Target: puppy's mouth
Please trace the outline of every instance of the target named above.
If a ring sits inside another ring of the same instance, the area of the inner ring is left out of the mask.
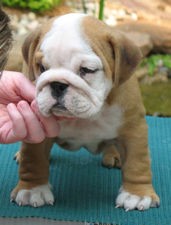
[[[66,116],[58,115],[59,116],[54,115],[53,114],[54,118],[56,118],[57,121],[62,121],[67,120],[72,121],[78,119],[75,117]]]
[[[58,102],[59,103],[57,103],[52,106],[52,110],[56,111],[54,110],[57,109],[61,112],[63,112],[67,110],[67,108],[62,104]]]
[[[57,121],[59,121],[70,120],[70,121],[78,119],[77,117],[73,115],[69,112],[68,112],[66,108],[61,110],[60,108],[55,107],[54,109],[52,108],[51,110],[52,114]]]
[[[56,103],[56,104],[52,106],[51,110],[50,110],[52,115],[56,118],[58,119],[56,120],[72,120],[76,119],[76,116],[75,116],[69,112],[65,106],[58,103]]]
[[[62,104],[58,102],[59,103],[54,104],[50,110],[53,115],[58,118],[67,119],[74,119],[75,117],[75,116],[71,114],[65,106],[65,105]]]

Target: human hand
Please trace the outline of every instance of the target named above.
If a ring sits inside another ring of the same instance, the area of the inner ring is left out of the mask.
[[[33,84],[25,77],[20,73],[16,72],[4,71],[2,76],[0,80],[0,143],[10,143],[18,141],[23,141],[33,143],[39,143],[45,139],[45,137],[54,137],[58,135],[59,131],[59,126],[55,117],[46,118],[41,115],[38,110],[35,99],[35,88]]]

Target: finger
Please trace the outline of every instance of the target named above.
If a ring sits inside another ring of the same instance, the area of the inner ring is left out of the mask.
[[[18,94],[24,99],[29,102],[31,102],[35,97],[36,90],[35,89],[35,85],[28,79],[22,74],[20,73],[16,73],[18,74],[15,79],[14,82],[15,80],[16,87],[16,91],[20,93]]]
[[[21,73],[20,72],[8,71],[3,71],[3,76],[1,77],[1,81],[0,85],[3,84],[2,90],[4,86],[5,87],[10,87],[9,94],[9,97],[13,92],[13,96],[10,98],[14,97],[15,100],[18,97],[22,98],[20,99],[25,99],[26,101],[31,102],[35,97],[35,88],[34,84]],[[8,97],[8,94],[6,94],[7,95]]]
[[[39,118],[39,119],[41,122],[45,132],[46,137],[55,137],[59,135],[60,127],[56,118],[52,116],[48,117],[44,117],[39,111],[37,106],[36,101],[33,101],[31,104],[32,109]]]
[[[13,142],[17,141],[21,141],[23,139],[27,136],[27,132],[26,128],[25,123],[22,116],[15,105],[16,104],[11,103],[7,105],[7,110],[12,123],[12,126],[9,132],[8,137],[7,139],[11,140]]]
[[[39,120],[32,110],[29,105],[26,101],[20,101],[17,105],[17,107],[19,111],[22,115],[25,122],[26,127],[27,131],[27,134],[26,141],[34,143],[38,143],[42,142],[45,138],[45,134],[42,126]]]

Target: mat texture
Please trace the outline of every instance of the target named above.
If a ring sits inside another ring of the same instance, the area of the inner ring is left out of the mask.
[[[69,221],[84,221],[99,222],[123,225],[166,225],[171,224],[171,118],[159,118],[147,117],[147,121],[149,125],[149,143],[151,151],[153,175],[153,180],[154,186],[161,199],[161,205],[159,209],[154,208],[143,212],[134,211],[126,212],[122,209],[115,209],[114,202],[121,184],[121,175],[120,170],[114,169],[110,170],[101,166],[101,156],[91,156],[85,149],[81,149],[79,152],[73,153],[62,150],[55,146],[52,151],[50,173],[50,181],[53,186],[53,190],[56,200],[54,206],[45,206],[40,208],[24,207],[20,207],[13,203],[10,203],[10,192],[17,183],[18,175],[17,176],[18,167],[13,158],[14,154],[19,147],[19,143],[7,145],[0,145],[0,166],[1,170],[0,181],[0,217],[40,217],[50,219]]]

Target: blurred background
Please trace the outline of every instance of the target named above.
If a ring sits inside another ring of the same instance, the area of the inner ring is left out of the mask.
[[[10,0],[2,0],[2,6],[9,16],[11,20],[11,27],[13,31],[13,48],[10,54],[9,61],[7,65],[7,69],[20,71],[22,67],[22,61],[20,49],[25,36],[31,31],[35,29],[40,24],[47,20],[48,18],[70,12],[81,12],[86,13],[102,20],[110,26],[114,26],[124,32],[127,37],[131,39],[141,48],[144,58],[142,62],[139,66],[136,72],[140,85],[147,113],[147,114],[157,116],[171,116],[171,0],[88,0]]]

